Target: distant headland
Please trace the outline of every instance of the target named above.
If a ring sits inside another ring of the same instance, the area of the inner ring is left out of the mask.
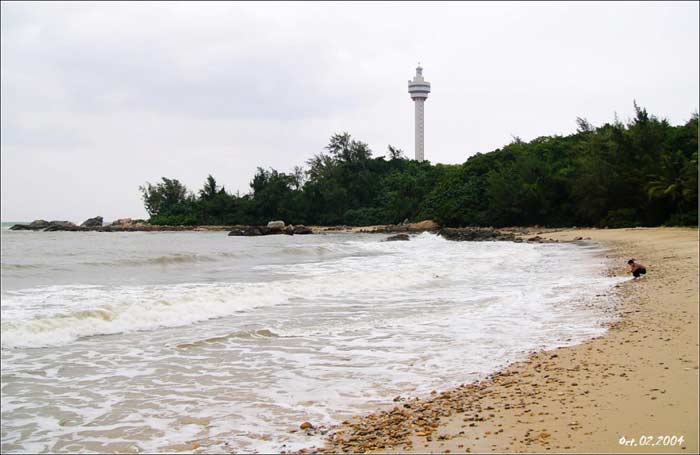
[[[15,229],[80,231],[215,230],[231,230],[236,226],[259,226],[264,231],[271,220],[281,220],[294,226],[396,226],[431,219],[442,227],[567,226],[607,227],[611,228],[645,226],[694,226],[698,224],[698,113],[694,114],[685,124],[674,126],[634,104],[635,117],[622,124],[618,119],[595,128],[584,118],[577,118],[577,133],[566,136],[541,136],[527,143],[516,137],[511,143],[491,152],[471,156],[463,164],[447,165],[407,159],[402,150],[389,145],[386,156],[375,157],[367,144],[354,139],[347,133],[334,134],[323,151],[288,173],[258,168],[250,183],[250,192],[242,195],[229,193],[210,175],[196,194],[176,179],[163,177],[157,184],[145,183],[140,189],[149,220],[122,219],[103,227],[101,217],[92,218],[79,225],[64,221],[38,221]]]

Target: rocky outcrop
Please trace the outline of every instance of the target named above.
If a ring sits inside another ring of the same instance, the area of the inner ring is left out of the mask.
[[[425,220],[415,223],[411,223],[407,225],[408,231],[413,232],[438,231],[440,227],[438,223],[432,220]]]
[[[464,241],[515,241],[516,237],[515,234],[502,232],[492,228],[482,228],[471,227],[467,228],[444,228],[439,230],[437,234],[449,240]]]
[[[46,232],[61,231],[76,231],[81,229],[73,223],[69,221],[59,221],[56,220],[49,222],[48,226],[42,230]]]
[[[518,243],[559,243],[560,240],[544,238],[537,235],[525,239],[512,232],[505,232],[492,228],[466,227],[468,228],[445,228],[440,230],[437,234],[449,240],[464,241],[510,241]]]
[[[113,224],[105,225],[99,227],[81,228],[85,230],[103,232],[140,232],[163,231],[177,231],[192,230],[191,226],[170,226],[152,225],[144,223],[121,224],[117,225]]]
[[[45,228],[49,226],[49,222],[45,220],[39,219],[40,220],[35,220],[28,225],[20,224],[13,225],[9,230],[40,230]]]
[[[306,226],[300,225],[295,226],[291,225],[288,225],[281,228],[279,224],[272,225],[268,224],[268,226],[234,226],[230,231],[228,235],[231,236],[255,236],[274,235],[281,234],[292,235],[299,234],[297,235],[311,234],[312,230]]]
[[[60,221],[56,220],[48,222],[44,220],[36,220],[28,225],[15,225],[10,228],[12,230],[35,230],[33,231],[41,230],[46,232],[61,231],[76,231],[84,229],[69,221]]]
[[[384,240],[387,241],[408,241],[409,239],[409,235],[407,234],[398,234],[389,237]]]
[[[285,229],[285,225],[284,221],[271,221],[267,223],[267,228],[271,230],[271,232],[275,233],[279,233],[283,231]]]
[[[133,220],[129,218],[120,219],[105,225],[102,217],[96,217],[87,220],[79,226],[69,221],[53,221],[37,220],[29,224],[18,224],[9,228],[13,230],[29,230],[36,231],[41,230],[50,232],[59,231],[82,231],[105,232],[156,232],[187,231],[230,231],[229,236],[256,236],[276,234],[298,235],[313,234],[312,230],[304,225],[285,225],[283,229],[279,229],[278,225],[274,227],[249,225],[232,225],[201,226],[179,225],[152,225],[140,220]]]
[[[527,239],[527,243],[559,243],[559,241],[558,240],[543,238],[538,235],[535,236]]]
[[[401,224],[378,226],[374,226],[364,229],[360,229],[359,232],[368,233],[394,233],[417,232],[436,232],[440,229],[440,225],[436,222],[432,220],[425,220],[415,223],[407,223],[406,219]],[[330,228],[325,228],[326,231],[333,230]]]
[[[8,229],[11,230],[38,230],[33,228],[28,225],[24,224],[15,224]]]
[[[294,234],[299,235],[303,235],[312,234],[313,232],[311,229],[303,225],[296,225],[293,230]]]
[[[32,222],[29,226],[34,229],[43,229],[49,226],[49,222],[45,220],[40,219]]]
[[[228,236],[257,236],[266,235],[270,233],[269,228],[260,226],[240,226],[232,229],[228,234]]]
[[[101,227],[103,224],[103,217],[99,216],[96,217],[87,219],[79,226],[83,227]]]

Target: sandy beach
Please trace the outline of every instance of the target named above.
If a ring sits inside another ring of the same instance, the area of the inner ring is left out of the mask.
[[[637,228],[631,229],[529,230],[543,237],[563,241],[583,237],[604,245],[613,266],[609,273],[619,277],[627,274],[626,260],[634,258],[647,266],[648,275],[638,281],[626,281],[616,287],[610,301],[620,301],[611,310],[619,316],[605,335],[576,346],[534,353],[525,361],[513,364],[477,383],[463,385],[456,389],[434,392],[429,399],[395,397],[395,408],[351,419],[330,433],[325,452],[434,453],[503,452],[548,452],[627,453],[631,452],[698,453],[698,230],[682,228]]]

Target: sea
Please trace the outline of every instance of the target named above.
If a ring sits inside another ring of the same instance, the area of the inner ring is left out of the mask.
[[[323,445],[323,434],[298,431],[302,422],[328,427],[354,415],[392,407],[394,397],[422,397],[483,378],[534,351],[576,344],[605,333],[616,300],[610,291],[622,279],[609,276],[603,248],[589,243],[534,244],[507,242],[453,242],[429,233],[414,234],[409,241],[385,242],[387,234],[333,233],[300,236],[230,237],[223,232],[38,232],[6,230],[11,223],[3,223],[1,237],[1,445],[3,453],[175,453],[271,453]]]

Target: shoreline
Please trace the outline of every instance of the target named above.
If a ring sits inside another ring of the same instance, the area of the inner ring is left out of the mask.
[[[618,316],[604,335],[577,345],[532,353],[526,360],[514,363],[480,381],[418,399],[398,400],[393,408],[348,419],[330,431],[324,447],[302,450],[298,452],[446,453],[522,452],[655,453],[695,453],[698,449],[698,274],[698,230],[693,228],[563,229],[534,229],[505,228],[521,236],[536,231],[548,239],[563,241],[578,237],[587,237],[606,248],[606,257],[616,264],[612,273],[621,276],[628,258],[634,257],[648,266],[649,275],[637,282],[626,281],[616,286],[620,302],[614,310]]]

